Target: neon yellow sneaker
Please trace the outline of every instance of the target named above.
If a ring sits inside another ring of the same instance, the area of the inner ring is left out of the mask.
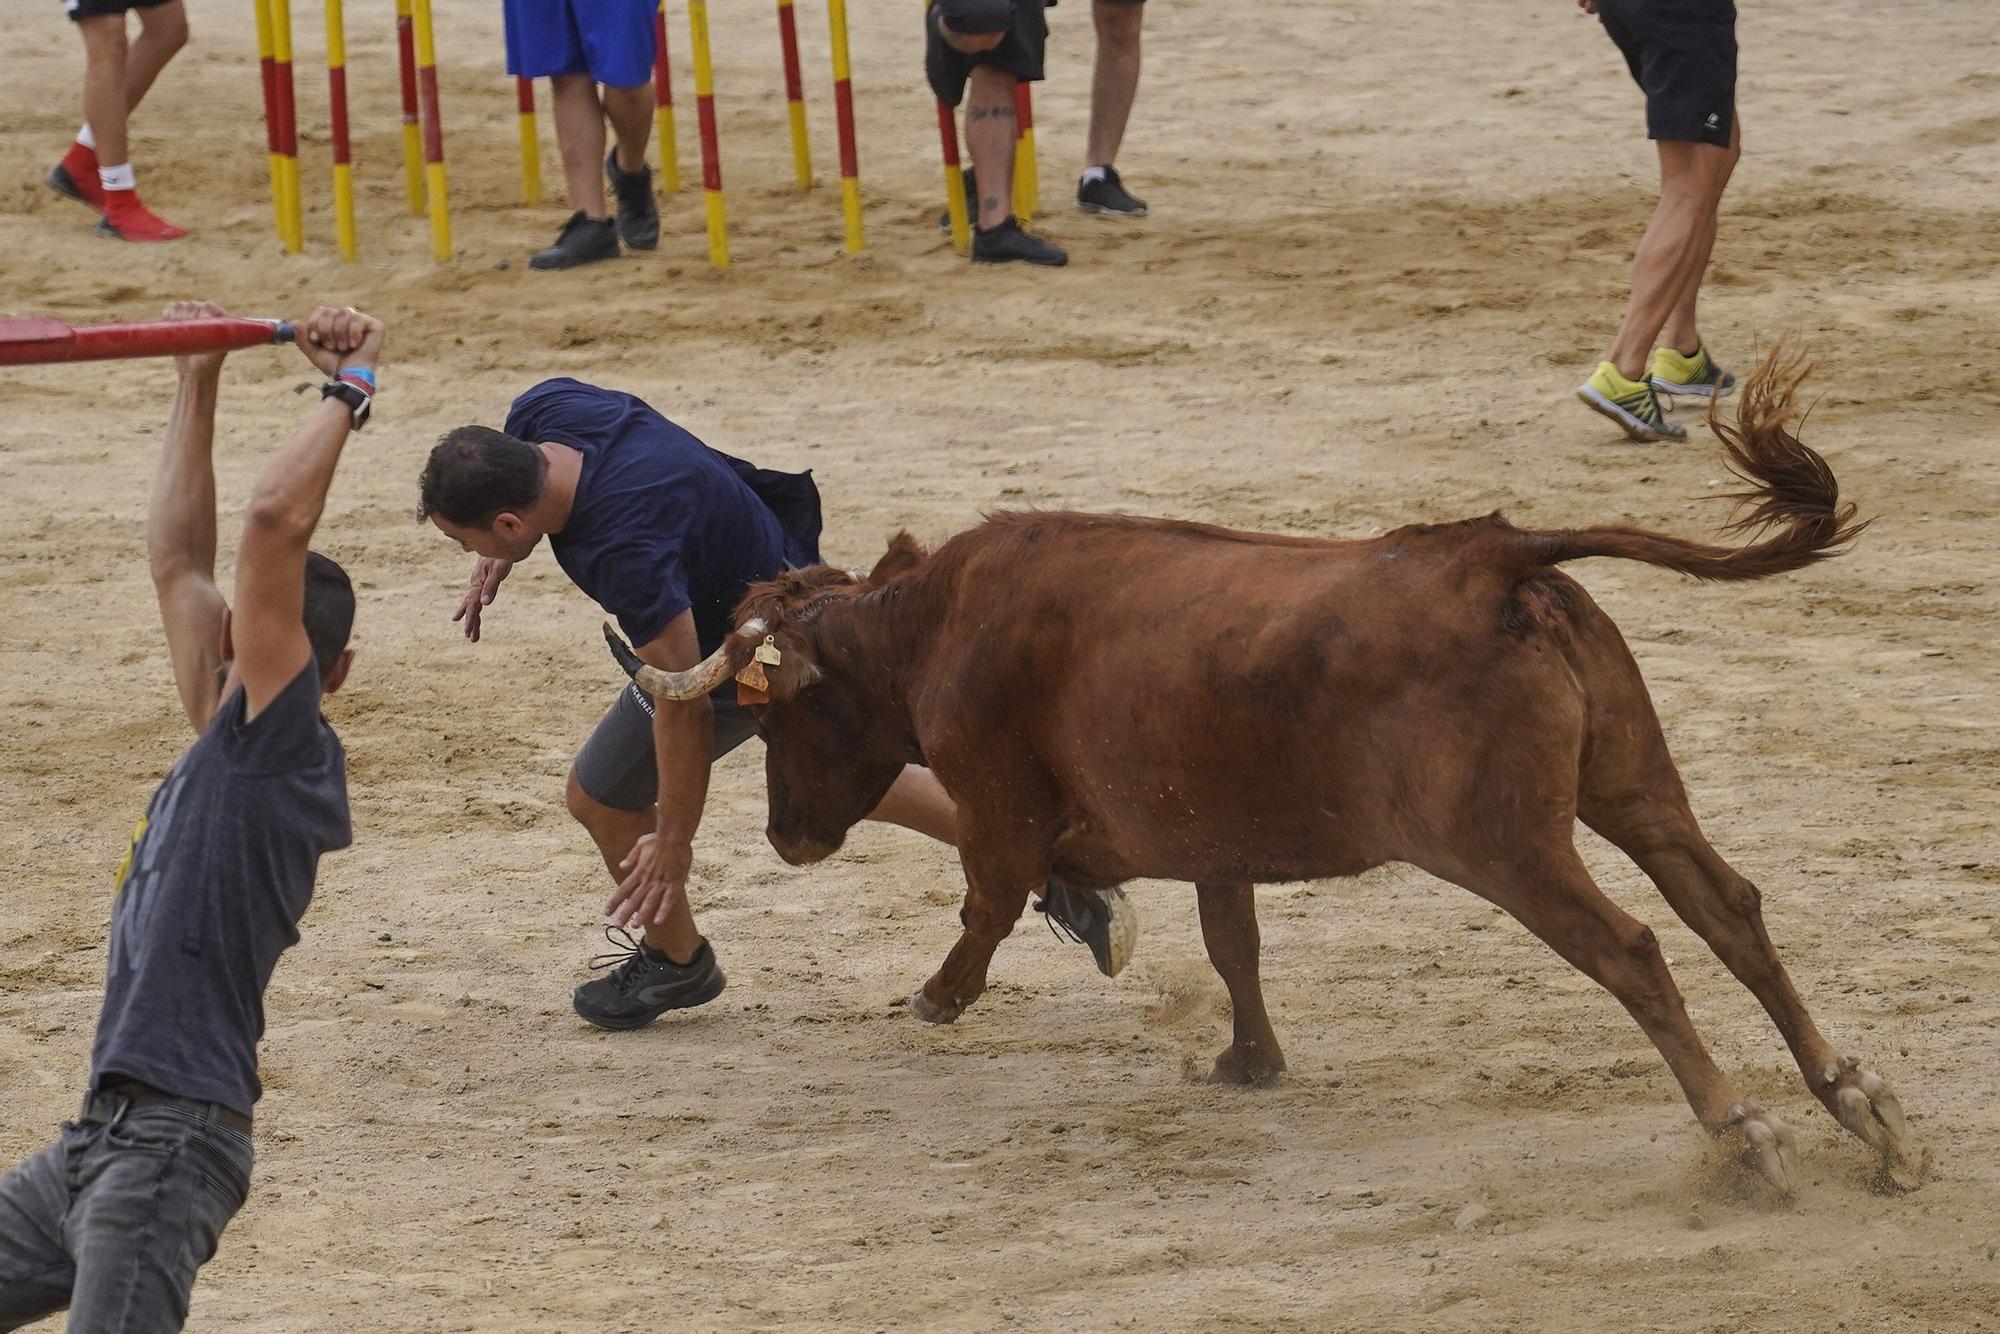
[[[1640,441],[1685,440],[1686,428],[1667,421],[1652,383],[1630,380],[1620,374],[1610,361],[1601,362],[1586,382],[1576,390],[1577,397],[1594,410],[1618,423],[1631,439]]]
[[[1735,389],[1736,377],[1713,363],[1704,342],[1692,356],[1685,356],[1672,347],[1663,346],[1654,350],[1648,370],[1649,384],[1659,394],[1713,399],[1725,396]]]

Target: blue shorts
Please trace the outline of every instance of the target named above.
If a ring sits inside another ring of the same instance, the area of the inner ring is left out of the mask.
[[[658,0],[504,0],[508,74],[533,78],[586,74],[599,83],[624,89],[650,83],[655,56],[655,18]]]

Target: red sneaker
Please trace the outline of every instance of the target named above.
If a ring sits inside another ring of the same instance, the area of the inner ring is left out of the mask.
[[[59,194],[82,203],[101,213],[104,207],[104,192],[99,182],[97,156],[94,149],[74,142],[64,158],[53,168],[45,179],[50,188]]]
[[[110,190],[104,192],[104,214],[98,229],[101,235],[136,242],[155,242],[176,240],[187,235],[186,229],[167,222],[153,214],[139,199],[136,190]]]

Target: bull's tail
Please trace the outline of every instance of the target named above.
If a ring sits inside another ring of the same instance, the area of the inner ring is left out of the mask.
[[[1705,544],[1642,529],[1611,527],[1523,532],[1525,564],[1546,565],[1590,557],[1631,559],[1667,568],[1701,580],[1726,581],[1752,580],[1788,572],[1841,553],[1869,524],[1856,519],[1856,506],[1840,501],[1837,479],[1825,460],[1793,434],[1804,414],[1794,402],[1809,367],[1784,356],[1781,346],[1768,354],[1741,390],[1733,423],[1724,422],[1711,402],[1708,422],[1723,444],[1729,469],[1751,488],[1727,497],[1748,508],[1722,531],[1757,535],[1755,540],[1734,548]]]

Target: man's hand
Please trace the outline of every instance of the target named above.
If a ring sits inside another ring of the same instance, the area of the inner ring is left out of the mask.
[[[691,868],[692,848],[688,842],[664,842],[656,832],[642,835],[619,866],[627,873],[608,902],[604,913],[616,924],[628,929],[664,923],[673,906],[684,896],[686,879]]]
[[[1598,7],[1597,0],[1576,0],[1580,10],[1589,15],[1596,15],[1598,12]]]
[[[226,354],[219,351],[180,355],[175,358],[177,371],[183,379],[215,378],[219,376]],[[227,312],[218,304],[205,301],[174,301],[163,312],[164,320],[179,321],[226,316]]]
[[[511,572],[513,562],[497,558],[479,557],[475,562],[468,589],[452,618],[454,622],[464,621],[464,634],[469,641],[476,643],[481,639],[481,619],[483,608],[494,601],[500,584]]]
[[[380,320],[349,307],[317,307],[306,320],[297,322],[297,346],[308,361],[330,378],[347,368],[376,369],[386,329]]]

